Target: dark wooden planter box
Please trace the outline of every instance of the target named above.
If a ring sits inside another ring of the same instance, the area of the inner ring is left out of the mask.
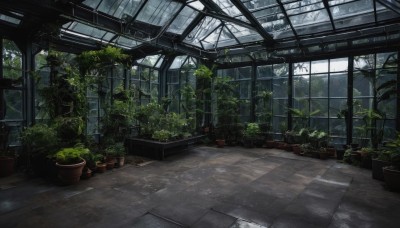
[[[128,150],[130,154],[142,156],[162,160],[164,159],[166,155],[175,153],[187,149],[192,145],[206,137],[205,135],[200,135],[178,140],[166,142],[161,142],[152,140],[136,138],[128,138],[127,140],[128,146]]]

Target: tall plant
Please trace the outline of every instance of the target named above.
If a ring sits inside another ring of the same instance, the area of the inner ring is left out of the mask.
[[[379,105],[381,102],[389,100],[396,96],[397,92],[397,80],[395,79],[390,80],[378,86],[378,79],[382,77],[382,73],[392,72],[393,73],[397,72],[397,53],[394,53],[387,56],[382,66],[382,71],[377,71],[374,65],[374,61],[369,58],[361,57],[355,58],[356,61],[363,61],[366,63],[361,67],[355,68],[361,72],[365,79],[367,79],[371,85],[373,94],[372,107],[371,109],[361,109],[354,114],[359,115],[363,118],[363,123],[362,129],[366,134],[370,136],[372,145],[375,149],[382,142],[384,133],[384,127],[386,115],[383,111],[379,109]],[[382,124],[378,125],[377,120],[383,120]]]

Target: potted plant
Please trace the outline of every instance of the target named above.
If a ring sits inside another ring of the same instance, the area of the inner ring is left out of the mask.
[[[123,144],[124,143],[119,142],[111,145],[107,147],[105,151],[108,158],[109,156],[111,160],[114,161],[114,166],[117,167],[121,167],[124,165],[125,161],[125,148]],[[111,164],[110,165],[111,167]]]
[[[372,155],[374,151],[372,148],[366,147],[362,147],[360,151],[361,157],[361,161],[360,166],[363,168],[371,169],[372,167]]]
[[[80,145],[68,148],[64,148],[58,151],[55,156],[57,161],[56,165],[58,168],[58,176],[60,180],[63,184],[73,184],[79,182],[82,171],[86,163],[86,161],[82,158],[87,154],[91,152],[86,148]]]
[[[376,153],[374,157],[372,159],[372,175],[373,179],[384,181],[383,171],[383,167],[390,166],[390,152],[386,150],[378,150],[380,151],[376,151]]]
[[[243,132],[244,145],[251,148],[254,147],[254,144],[261,131],[260,130],[259,125],[256,123],[248,123],[246,127]]]
[[[387,151],[390,155],[390,159],[391,165],[383,168],[383,173],[384,179],[386,183],[390,188],[391,189],[398,191],[400,190],[400,134],[398,134],[396,138],[387,143],[386,142]]]

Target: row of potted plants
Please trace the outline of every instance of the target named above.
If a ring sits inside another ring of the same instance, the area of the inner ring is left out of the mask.
[[[364,168],[371,169],[372,171],[372,178],[378,180],[385,181],[387,185],[390,189],[400,191],[400,133],[396,138],[385,143],[382,147],[375,149],[366,147],[360,148],[356,145],[348,146],[345,152],[343,160],[347,163]]]

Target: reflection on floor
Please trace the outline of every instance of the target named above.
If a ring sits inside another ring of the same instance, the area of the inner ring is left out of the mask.
[[[0,179],[0,227],[167,227],[316,227],[397,227],[400,223],[400,194],[384,190],[383,183],[371,178],[371,171],[339,163],[334,160],[321,160],[297,156],[290,153],[274,149],[246,149],[239,147],[218,148],[201,146],[181,154],[172,156],[163,161],[149,162],[142,166],[130,165],[101,174],[97,174],[89,180],[82,180],[77,185],[60,187],[38,178],[13,182],[11,177]]]

